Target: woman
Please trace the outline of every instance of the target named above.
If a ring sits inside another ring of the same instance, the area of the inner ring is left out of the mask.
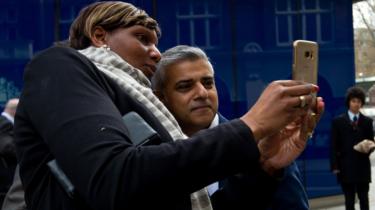
[[[170,113],[151,91],[149,79],[155,70],[155,66],[160,58],[160,54],[156,46],[160,32],[157,23],[144,12],[130,4],[122,2],[97,2],[83,9],[71,27],[70,36],[70,44],[72,48],[54,47],[42,52],[29,63],[25,71],[24,87],[17,112],[15,130],[20,160],[20,173],[25,189],[25,198],[29,209],[105,209],[212,209],[204,186],[229,175],[241,172],[252,173],[263,172],[265,180],[275,181],[274,174],[295,159],[304,148],[308,133],[316,125],[309,122],[309,105],[312,101],[311,93],[317,91],[317,86],[294,81],[278,81],[269,85],[253,108],[241,118],[219,126],[187,139]],[[127,128],[122,121],[122,116],[132,111],[138,113],[158,134],[161,144],[137,147],[133,145]],[[75,195],[71,199],[45,164],[54,158],[75,187]],[[323,102],[319,99],[317,110],[318,115],[323,111]],[[298,119],[303,122],[286,128],[286,124]],[[275,101],[280,105],[274,107]]]

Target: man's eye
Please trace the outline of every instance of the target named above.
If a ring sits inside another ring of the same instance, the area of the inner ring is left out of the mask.
[[[214,81],[212,80],[204,80],[206,81],[202,81],[204,82],[202,83],[206,89],[211,89],[213,86],[214,85]]]
[[[189,84],[181,84],[177,86],[176,85],[176,89],[181,92],[189,90],[191,87],[191,85]]]

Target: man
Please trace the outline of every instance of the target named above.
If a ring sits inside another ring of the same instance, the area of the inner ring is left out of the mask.
[[[332,123],[331,137],[332,143],[332,147],[331,166],[334,174],[336,174],[345,196],[345,202],[346,210],[354,210],[355,198],[355,194],[357,193],[360,203],[360,210],[369,210],[368,192],[369,190],[369,182],[371,182],[371,170],[369,157],[369,153],[362,153],[353,149],[353,146],[366,139],[373,141],[374,137],[372,119],[363,115],[360,111],[360,109],[365,103],[365,94],[363,90],[357,87],[352,87],[347,90],[346,99],[346,104],[348,111],[335,118]]]
[[[191,136],[203,129],[211,128],[227,120],[218,113],[218,97],[215,85],[213,68],[206,55],[203,51],[196,47],[184,46],[178,46],[168,50],[163,53],[156,72],[152,80],[153,89],[160,99],[172,113],[175,117],[185,134]],[[283,179],[277,185],[273,185],[260,180],[258,174],[240,174],[229,177],[223,181],[213,183],[207,187],[214,210],[221,209],[265,209],[269,206],[273,209],[280,209],[297,210],[308,209],[308,200],[304,189],[301,183],[299,171],[295,163],[285,170]],[[273,190],[277,192],[272,196]]]
[[[4,197],[10,186],[12,182],[13,177],[15,168],[17,163],[15,147],[13,131],[14,118],[19,99],[13,98],[8,101],[5,106],[4,110],[1,114],[0,119],[0,207],[4,199]]]

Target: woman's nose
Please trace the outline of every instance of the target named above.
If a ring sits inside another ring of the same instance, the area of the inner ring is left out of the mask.
[[[161,54],[157,47],[154,45],[152,47],[151,45],[150,54],[151,59],[155,61],[156,63],[159,62],[160,58],[161,60]]]

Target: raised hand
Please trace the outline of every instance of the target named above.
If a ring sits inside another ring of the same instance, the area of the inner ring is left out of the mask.
[[[287,125],[299,117],[307,114],[308,110],[305,105],[312,104],[313,98],[311,94],[317,92],[318,88],[317,86],[299,81],[287,80],[279,80],[271,83],[264,91],[254,106],[241,118],[251,129],[256,140],[257,141],[277,133]],[[301,108],[302,104],[304,108]]]
[[[298,117],[278,132],[261,140],[258,145],[261,155],[261,161],[263,169],[268,172],[272,174],[276,170],[284,167],[288,165],[293,161],[301,154],[305,147],[308,139],[311,137],[312,133],[324,110],[324,103],[322,98],[318,97],[317,100],[316,107],[309,108],[306,114]]]

